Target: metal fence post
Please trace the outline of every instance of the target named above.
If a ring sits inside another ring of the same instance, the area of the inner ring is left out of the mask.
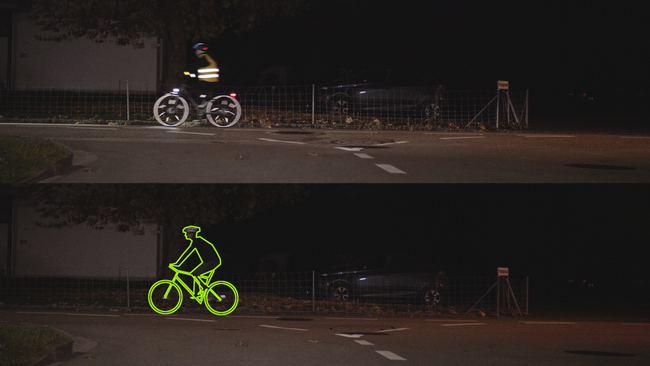
[[[131,307],[130,306],[130,291],[129,274],[129,267],[126,268],[127,287],[127,308]]]
[[[131,120],[130,119],[130,110],[129,93],[129,82],[130,81],[126,80],[126,94],[127,104],[126,102],[127,108],[127,121]]]
[[[529,314],[529,278],[527,275],[526,280],[526,314]]]
[[[500,299],[501,295],[500,288],[500,281],[501,281],[500,277],[497,277],[497,318],[501,317],[500,316]]]
[[[315,311],[315,271],[312,271],[312,311]]]
[[[312,119],[312,125],[315,124],[315,84],[312,84],[312,104],[311,102],[312,107],[312,111],[311,115]]]
[[[526,111],[526,117],[525,115],[526,121],[526,127],[530,126],[528,124],[529,106],[529,90],[526,90],[526,97],[525,101]]]

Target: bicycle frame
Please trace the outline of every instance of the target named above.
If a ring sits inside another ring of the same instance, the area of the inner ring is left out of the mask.
[[[192,273],[175,268],[170,266],[169,268],[173,270],[175,274],[171,281],[174,283],[180,284],[190,295],[191,293],[191,298],[201,304],[206,297],[204,296],[209,287],[212,278],[216,270],[216,268],[208,272],[202,274],[198,276],[194,276]],[[196,294],[187,285],[179,276],[180,274],[187,275],[192,277],[193,281],[198,282],[204,288]],[[170,286],[167,290],[165,294],[165,298],[167,298],[172,286]],[[215,295],[215,297],[218,301],[222,301],[221,297]],[[204,282],[200,281],[204,279]]]

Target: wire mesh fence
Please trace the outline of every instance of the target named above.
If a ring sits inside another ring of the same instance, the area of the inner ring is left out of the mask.
[[[228,281],[237,288],[240,298],[238,309],[253,311],[309,311],[383,313],[397,312],[463,314],[471,310],[479,311],[489,314],[496,314],[498,307],[501,314],[527,312],[528,306],[528,279],[509,279],[510,286],[496,286],[498,279],[494,277],[446,277],[442,279],[437,275],[421,276],[416,279],[397,276],[385,276],[374,279],[368,278],[371,283],[363,283],[361,279],[345,281],[349,296],[339,296],[343,282],[333,281],[331,277],[314,272],[274,273],[216,273],[211,281]],[[82,307],[87,306],[130,308],[148,308],[148,291],[154,283],[155,279],[129,278],[128,274],[122,277],[100,278],[51,276],[0,278],[0,303],[11,305],[62,306]],[[184,298],[182,309],[204,310],[202,306],[191,299],[188,293]]]
[[[342,127],[370,126],[377,128],[390,128],[409,126],[432,128],[470,129],[517,128],[528,124],[527,116],[528,100],[527,92],[514,92],[497,97],[498,91],[449,91],[442,88],[416,87],[369,87],[355,86],[325,87],[313,85],[289,86],[218,86],[214,88],[213,95],[236,93],[243,110],[240,125],[250,124],[266,126],[293,124],[306,126],[311,125],[324,125]],[[0,116],[6,120],[25,119],[55,121],[125,121],[154,124],[153,107],[156,100],[165,93],[172,90],[173,86],[163,86],[159,93],[147,91],[149,86],[123,82],[117,90],[112,83],[104,90],[86,90],[83,85],[33,84],[15,85],[12,89],[0,90]],[[191,118],[196,117],[196,111],[192,111]]]

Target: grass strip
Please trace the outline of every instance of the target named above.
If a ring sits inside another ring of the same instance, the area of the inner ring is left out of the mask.
[[[51,141],[31,138],[11,137],[4,136],[0,138],[0,183],[10,183],[34,173],[47,166],[66,156],[69,152],[64,148]]]
[[[36,360],[60,346],[70,342],[67,337],[53,329],[46,327],[40,327],[24,325],[10,325],[0,324],[0,365],[7,366],[19,366],[26,365]]]

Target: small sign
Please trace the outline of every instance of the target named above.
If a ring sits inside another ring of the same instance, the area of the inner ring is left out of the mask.
[[[498,81],[498,90],[508,90],[509,88],[509,82],[507,81]]]
[[[509,268],[505,267],[498,267],[498,276],[501,277],[508,277],[509,275]]]

